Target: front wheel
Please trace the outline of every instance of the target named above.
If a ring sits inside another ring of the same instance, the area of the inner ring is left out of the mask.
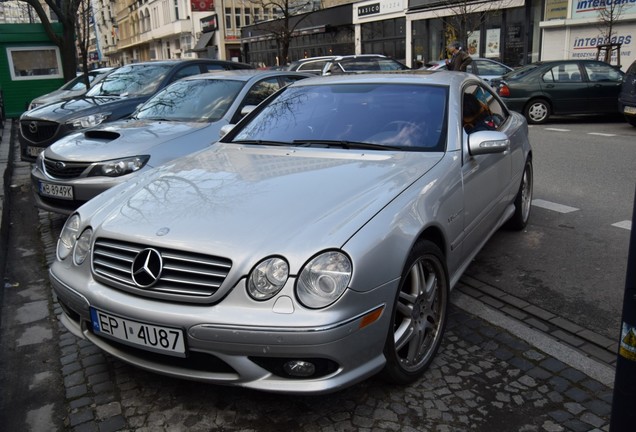
[[[402,276],[399,289],[393,307],[391,325],[385,344],[384,353],[387,361],[383,374],[391,383],[406,384],[414,381],[422,375],[433,359],[441,343],[446,322],[449,297],[448,274],[443,254],[435,244],[429,241],[422,241],[417,243],[409,255]]]
[[[533,171],[532,160],[528,159],[524,168],[520,186],[514,202],[515,211],[513,215],[509,220],[507,224],[508,227],[515,230],[521,230],[525,228],[529,220],[533,190]]]
[[[550,114],[550,105],[546,100],[542,99],[534,99],[528,103],[524,109],[524,115],[530,124],[542,124],[546,122]]]

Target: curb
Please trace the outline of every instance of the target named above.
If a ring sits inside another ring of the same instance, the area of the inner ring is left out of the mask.
[[[12,139],[6,139],[7,131],[4,120],[0,129],[0,170],[2,170],[2,177],[0,177],[0,280],[3,284],[0,290],[0,305],[3,301],[4,283],[5,278],[6,262],[8,244],[9,216],[10,202],[8,201],[10,196],[9,189],[13,171],[13,165],[11,162],[14,153],[13,146],[13,136],[9,137]],[[11,121],[10,135],[14,134],[13,122]]]

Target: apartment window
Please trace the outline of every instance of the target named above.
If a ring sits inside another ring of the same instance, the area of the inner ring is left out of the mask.
[[[251,23],[251,18],[250,9],[246,7],[245,9],[244,7],[244,20],[245,26],[249,26]]]
[[[254,18],[256,22],[260,21],[262,19],[261,16],[261,9],[259,8],[254,8]]]
[[[231,9],[232,8],[225,8],[225,20],[226,28],[229,29],[233,28],[232,24]]]
[[[240,8],[236,8],[234,9],[235,15],[235,19],[236,29],[239,29],[241,26],[241,10]]]
[[[175,20],[179,20],[179,13],[178,0],[174,0],[175,19]]]

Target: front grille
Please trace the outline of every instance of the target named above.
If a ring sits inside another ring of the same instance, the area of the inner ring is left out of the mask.
[[[96,278],[116,288],[120,288],[142,296],[178,300],[188,302],[200,302],[204,301],[215,293],[224,281],[231,268],[232,263],[228,259],[178,250],[152,247],[161,255],[162,267],[157,280],[152,286],[145,288],[138,286],[133,280],[132,268],[133,262],[139,253],[149,248],[144,245],[100,238],[95,243],[92,255],[92,269]]]
[[[52,139],[55,135],[59,126],[59,124],[55,122],[32,120],[26,120],[21,122],[20,126],[22,135],[31,142],[36,143],[44,142]]]
[[[91,164],[87,163],[64,162],[46,158],[44,160],[44,169],[47,175],[53,178],[62,179],[72,179],[80,177]]]

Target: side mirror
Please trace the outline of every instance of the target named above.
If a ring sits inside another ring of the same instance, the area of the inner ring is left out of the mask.
[[[222,126],[219,132],[219,138],[221,138],[223,137],[232,130],[235,125],[233,124],[228,124],[223,126]]]
[[[256,105],[245,105],[241,110],[240,114],[242,115],[240,116],[244,116],[252,112],[256,107]]]
[[[479,131],[468,135],[468,146],[470,154],[474,156],[483,154],[502,153],[510,149],[510,141],[507,135],[501,132],[495,131]]]

